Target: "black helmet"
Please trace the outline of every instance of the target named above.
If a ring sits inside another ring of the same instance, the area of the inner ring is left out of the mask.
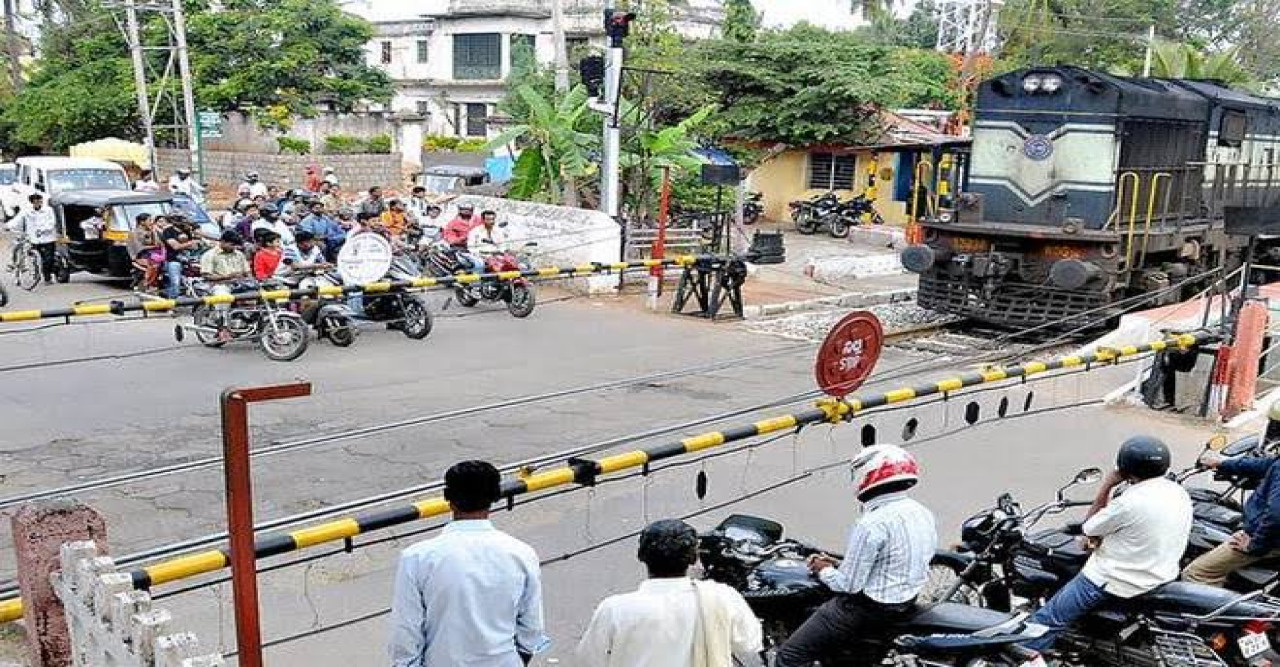
[[[1124,475],[1141,479],[1150,479],[1164,475],[1170,467],[1171,457],[1168,447],[1159,439],[1148,435],[1132,436],[1122,443],[1117,458],[1117,467]]]

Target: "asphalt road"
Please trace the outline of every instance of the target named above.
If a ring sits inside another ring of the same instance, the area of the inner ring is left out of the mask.
[[[254,459],[256,510],[260,521],[438,480],[451,462],[480,457],[503,464],[774,401],[812,389],[812,347],[748,332],[743,326],[646,313],[625,302],[577,299],[548,303],[528,319],[450,308],[436,299],[437,327],[426,341],[411,341],[395,332],[370,330],[349,350],[318,343],[291,365],[271,362],[247,345],[214,350],[173,342],[171,317],[28,329],[15,325],[0,329],[0,476],[0,504],[22,494],[219,454],[217,398],[222,389],[305,378],[314,383],[313,397],[251,408],[255,442],[260,447],[561,390],[630,379],[619,386],[388,430],[372,436],[337,440]],[[948,540],[961,519],[1009,489],[1036,501],[1082,466],[1106,464],[1120,438],[1141,429],[1168,436],[1186,460],[1205,435],[1197,424],[1120,409],[1083,405],[1126,379],[1131,367],[1041,382],[888,412],[835,428],[822,425],[749,449],[519,506],[498,520],[547,557],[547,617],[556,645],[547,660],[563,660],[597,601],[640,580],[631,534],[650,519],[704,512],[690,520],[704,527],[733,512],[755,512],[783,521],[791,533],[838,550],[855,510],[847,495],[842,461],[855,452],[867,423],[876,427],[878,441],[900,442],[906,420],[917,419],[916,445],[929,475],[920,494],[938,513]],[[339,624],[343,627],[269,648],[268,665],[381,664],[385,619],[375,614],[387,604],[396,551],[415,541],[415,526],[357,540],[357,545],[400,535],[392,541],[263,575],[264,637],[278,639]],[[113,553],[122,554],[220,531],[224,526],[221,469],[209,467],[76,494],[106,515]],[[228,586],[215,585],[164,599],[184,627],[218,650],[235,649]],[[102,285],[74,284],[15,294],[14,308],[43,307],[114,294]],[[921,368],[938,360],[890,349],[881,360],[877,378],[903,367]],[[7,521],[0,528],[0,580],[12,577]],[[739,361],[688,375],[636,380],[642,376],[705,366],[723,360]],[[962,418],[968,401],[978,400],[984,416],[972,427]],[[783,411],[775,408],[713,425],[741,423]],[[696,497],[694,479],[703,472],[709,481],[706,498]],[[629,448],[663,441],[650,437],[615,446]],[[1011,405],[1005,419],[996,416],[1001,397]],[[910,383],[897,378],[881,388]]]

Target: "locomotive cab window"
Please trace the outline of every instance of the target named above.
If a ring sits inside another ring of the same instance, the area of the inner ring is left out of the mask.
[[[1224,111],[1221,118],[1218,137],[1218,145],[1229,147],[1241,147],[1247,131],[1247,118],[1244,113],[1236,111]]]
[[[822,190],[852,190],[856,171],[856,156],[827,153],[815,152],[810,154],[809,161],[808,188]]]

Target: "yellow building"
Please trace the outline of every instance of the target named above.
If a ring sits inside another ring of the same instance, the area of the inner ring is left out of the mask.
[[[943,153],[961,149],[970,142],[967,138],[946,134],[925,124],[888,111],[881,113],[882,132],[872,144],[859,146],[828,144],[786,150],[762,163],[748,176],[748,188],[763,195],[766,219],[785,220],[790,216],[789,203],[833,190],[843,199],[871,191],[876,209],[888,223],[903,226],[908,221],[911,193],[916,185],[916,173],[933,188],[930,165],[941,162]]]

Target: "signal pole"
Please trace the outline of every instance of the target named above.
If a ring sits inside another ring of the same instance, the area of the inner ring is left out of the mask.
[[[635,18],[635,14],[616,12],[614,0],[606,0],[605,26],[608,43],[606,58],[604,90],[604,104],[598,109],[606,114],[603,124],[603,150],[601,170],[601,210],[616,220],[620,214],[620,145],[621,130],[620,115],[620,91],[624,59],[624,39],[629,33],[631,21]]]
[[[185,15],[182,0],[172,0],[173,21],[172,26],[175,40],[183,98],[183,105],[192,170],[199,182],[203,182],[202,155],[199,149],[201,139],[197,125],[193,86],[186,35]]]
[[[156,146],[149,94],[147,86],[146,67],[140,33],[135,0],[124,0],[123,4],[126,18],[126,39],[130,49],[135,81],[135,92],[139,109],[139,117],[143,125],[145,145],[153,173],[156,168]]]

